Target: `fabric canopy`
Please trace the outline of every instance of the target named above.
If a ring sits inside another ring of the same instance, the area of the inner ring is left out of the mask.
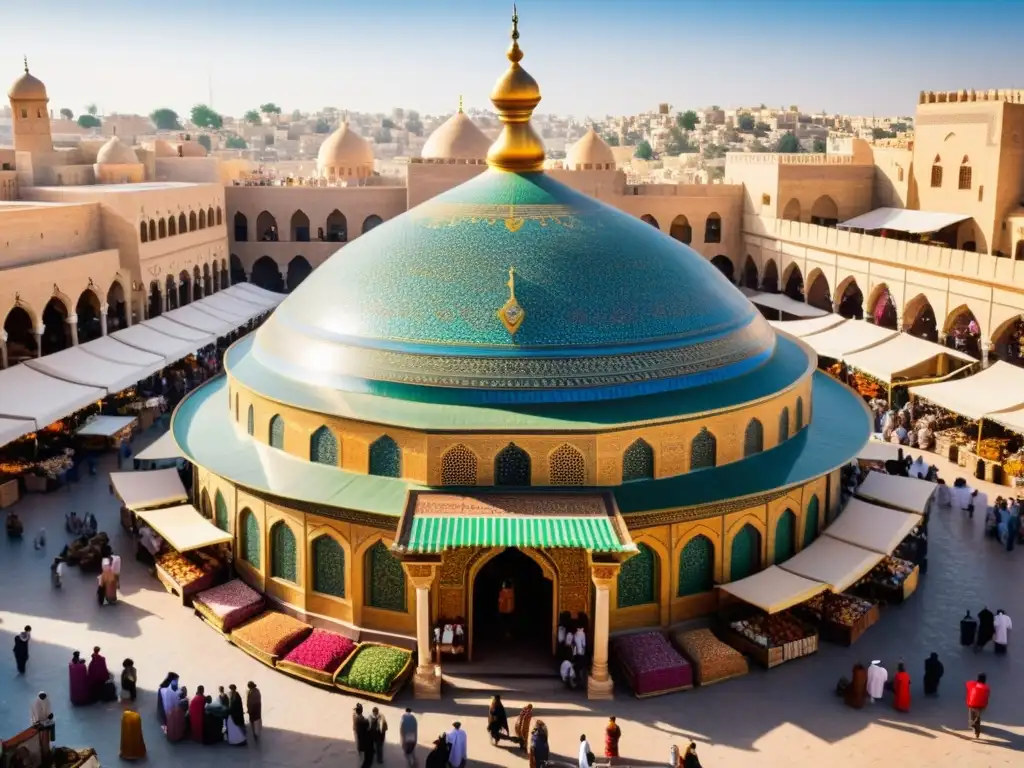
[[[148,375],[146,369],[114,362],[89,354],[76,345],[59,352],[25,361],[24,365],[56,378],[72,383],[101,388],[108,394],[115,394],[136,384]]]
[[[137,324],[115,332],[110,336],[118,341],[137,349],[161,355],[168,363],[172,363],[192,353],[202,345],[195,342],[167,335],[146,325]]]
[[[920,516],[872,504],[857,498],[849,500],[841,515],[824,531],[824,535],[860,547],[885,555],[890,555],[916,525],[922,521]]]
[[[857,582],[881,561],[885,555],[826,536],[820,536],[811,544],[781,565],[782,569],[803,577],[827,584],[832,592],[841,593]]]
[[[226,320],[200,310],[197,302],[165,313],[159,317],[168,319],[192,329],[217,336],[222,336],[237,328],[241,323]]]
[[[184,455],[178,447],[173,437],[172,433],[168,431],[143,450],[135,455],[135,459],[145,461],[157,461],[184,458]]]
[[[803,602],[827,590],[827,584],[808,579],[773,565],[766,569],[744,579],[721,585],[720,588],[745,602],[760,608],[769,614],[776,613]]]
[[[886,207],[877,209],[838,224],[838,228],[850,228],[868,230],[888,229],[917,234],[934,232],[971,217],[962,214],[913,210]]]
[[[193,351],[207,345],[215,340],[210,333],[191,328],[161,315],[144,321],[140,325],[150,328],[166,335],[193,343]]]
[[[108,335],[80,345],[78,349],[101,359],[140,369],[143,379],[160,370],[168,364],[165,358],[160,355],[128,345]]]
[[[16,419],[0,417],[0,447],[36,431],[35,421],[23,419]]]
[[[244,282],[229,287],[225,292],[230,296],[234,296],[247,301],[254,301],[265,306],[272,307],[276,306],[282,302],[286,296],[278,293],[267,290],[248,282]]]
[[[103,389],[80,385],[52,377],[23,364],[19,364],[0,371],[0,416],[18,419],[30,419],[34,421],[36,429],[41,429],[88,405],[98,402],[108,393]]]
[[[139,420],[135,417],[123,416],[98,415],[76,430],[76,434],[80,436],[91,436],[110,437],[125,428],[133,425]]]
[[[784,294],[765,293],[745,288],[741,290],[751,302],[757,305],[799,317],[810,318],[825,316],[830,314],[827,310],[822,310],[804,302],[797,301]]]
[[[931,482],[914,477],[905,477],[876,472],[870,472],[864,481],[856,490],[856,495],[861,498],[887,506],[913,513],[922,515],[926,513],[937,485]]]
[[[1000,424],[1007,428],[1020,434],[1024,434],[1024,408],[1020,408],[1000,413],[990,414],[985,417]]]
[[[846,364],[873,376],[882,381],[890,382],[902,372],[943,355],[967,365],[978,361],[966,354],[906,333],[899,333],[877,345],[843,357]]]
[[[852,353],[872,347],[897,335],[898,332],[862,321],[846,320],[829,329],[803,337],[804,341],[822,356],[838,359],[843,359]]]
[[[192,505],[182,505],[152,510],[141,510],[136,514],[179,553],[232,541],[232,535],[221,530],[211,523]]]
[[[158,470],[110,473],[111,482],[117,494],[127,508],[135,510],[183,502],[189,497],[175,468]]]
[[[225,292],[221,292],[203,300],[203,309],[236,318],[240,324],[268,311],[270,307],[254,295],[246,294],[242,297],[232,296]]]
[[[868,461],[883,462],[897,459],[901,446],[896,444],[871,439],[858,453],[856,458]]]
[[[1016,409],[1024,406],[1024,369],[1002,361],[997,361],[988,367],[968,377],[939,383],[910,387],[911,394],[951,411],[972,419],[988,418],[987,414]]]
[[[820,317],[791,321],[768,321],[773,327],[800,338],[826,330],[844,322],[844,318],[837,314],[827,314]]]

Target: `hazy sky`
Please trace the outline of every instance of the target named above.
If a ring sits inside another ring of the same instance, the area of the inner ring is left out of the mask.
[[[492,0],[175,0],[166,4],[118,0],[0,0],[0,82],[20,74],[22,53],[27,54],[31,71],[47,84],[52,108],[70,107],[77,115],[89,101],[106,111],[147,113],[165,105],[183,113],[210,96],[217,111],[237,115],[265,101],[306,111],[328,105],[362,111],[388,111],[396,105],[436,114],[453,110],[463,93],[467,106],[489,107],[488,92],[505,65],[512,2]],[[796,104],[805,110],[912,115],[919,91],[1024,87],[1023,2],[1009,0],[524,0],[519,4],[524,66],[540,82],[544,98],[539,111],[594,116],[636,113],[666,100],[677,109],[709,105]]]

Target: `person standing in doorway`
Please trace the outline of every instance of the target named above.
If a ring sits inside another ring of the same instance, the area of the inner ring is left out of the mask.
[[[975,681],[967,681],[966,686],[966,703],[968,708],[969,726],[974,730],[976,738],[980,738],[982,723],[982,715],[987,708],[989,701],[990,693],[986,674],[980,673]]]
[[[411,768],[416,768],[416,758],[415,753],[418,740],[418,726],[416,718],[411,712],[411,708],[407,707],[400,720],[400,738],[403,752],[406,758],[407,765]]]
[[[31,626],[25,626],[24,630],[14,638],[14,642],[13,653],[15,658],[18,674],[24,675],[26,671],[27,663],[29,659],[29,642],[31,638]]]
[[[1010,630],[1012,630],[1012,620],[1002,609],[998,609],[993,620],[993,634],[994,646],[996,655],[1006,655]]]
[[[513,585],[509,579],[503,582],[498,598],[498,606],[501,624],[502,633],[507,640],[511,635],[513,618],[515,611],[515,593]]]

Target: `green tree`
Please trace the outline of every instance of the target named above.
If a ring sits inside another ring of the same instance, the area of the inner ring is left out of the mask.
[[[182,129],[178,115],[174,110],[167,108],[158,108],[150,114],[150,119],[159,130],[172,131]]]
[[[396,129],[396,124],[389,118],[383,118],[381,125],[382,128],[391,129]]]
[[[754,127],[753,134],[754,132],[755,137],[762,138],[766,136],[771,129],[767,123],[763,122],[757,122]]]
[[[618,135],[613,133],[608,133],[603,136],[604,141],[611,147],[619,146],[620,144]]]
[[[874,139],[896,138],[896,133],[893,131],[889,131],[884,129],[878,128],[874,128],[872,132]]]
[[[74,116],[72,110],[68,108],[61,108],[59,113],[63,119],[68,120],[73,120]]]
[[[646,160],[651,160],[653,157],[653,151],[648,141],[642,140],[636,146],[634,154],[634,157]]]
[[[91,103],[86,106],[86,111],[88,115],[95,116],[99,113],[95,103]]]
[[[800,144],[795,135],[787,132],[778,141],[774,151],[778,153],[797,153],[801,151]]]
[[[825,140],[821,138],[815,138],[813,141],[813,146],[812,151],[815,153],[825,153],[827,150],[827,146]]]
[[[697,124],[700,122],[696,112],[692,110],[688,110],[677,115],[676,121],[678,127],[686,131],[691,131],[695,130]]]
[[[192,123],[201,128],[219,129],[223,126],[223,121],[221,116],[207,105],[203,104],[197,104],[192,109],[190,115]]]
[[[712,144],[710,144],[705,147],[703,154],[704,158],[710,160],[721,158],[725,156],[728,151],[728,147]]]
[[[279,106],[271,102],[260,105],[259,111],[264,114],[281,114],[282,110]]]
[[[262,124],[262,119],[260,114],[257,110],[249,110],[245,113],[243,118],[245,122],[257,126]]]
[[[329,123],[323,118],[319,118],[316,122],[314,126],[314,132],[318,134],[325,134],[330,132],[331,128]]]
[[[744,113],[739,116],[737,121],[739,130],[746,133],[750,133],[753,132],[756,126],[754,118],[749,114]]]
[[[79,126],[85,129],[90,129],[99,128],[101,124],[100,119],[93,115],[89,114],[79,115],[77,122]]]
[[[205,148],[207,152],[211,151],[212,147],[212,143],[209,135],[205,134],[201,134],[197,139],[197,143],[198,143]]]
[[[666,147],[666,155],[675,156],[685,153],[697,152],[697,148],[691,144],[687,135],[676,126],[673,126],[670,130],[670,137]]]
[[[231,136],[226,139],[225,146],[228,149],[237,149],[242,150],[247,149],[247,143],[241,136]]]

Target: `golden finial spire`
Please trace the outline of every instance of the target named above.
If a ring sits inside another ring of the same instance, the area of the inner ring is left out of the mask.
[[[508,273],[509,277],[507,284],[506,284],[509,289],[509,297],[505,304],[498,310],[497,315],[510,334],[515,335],[525,318],[525,311],[518,301],[515,292],[515,267],[511,266]]]
[[[530,124],[532,113],[542,98],[538,84],[519,64],[524,55],[519,45],[518,12],[514,4],[512,22],[511,45],[506,55],[511,65],[494,86],[490,98],[504,126],[502,132],[488,153],[487,160],[491,168],[516,172],[537,172],[542,170],[545,154],[543,143]]]
[[[23,55],[23,59],[24,71],[27,75],[29,73],[29,69],[27,61],[27,55]]]
[[[458,113],[463,113],[463,97],[460,93],[459,100]]]

